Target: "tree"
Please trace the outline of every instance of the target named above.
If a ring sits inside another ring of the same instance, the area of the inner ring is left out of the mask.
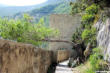
[[[24,14],[23,18],[22,19],[18,19],[14,20],[15,19],[11,19],[3,18],[5,19],[0,19],[0,36],[5,39],[13,40],[18,42],[29,43],[36,45],[41,45],[39,44],[43,43],[36,40],[41,40],[46,38],[53,37],[57,35],[58,35],[58,30],[56,30],[52,28],[46,27],[44,26],[44,22],[43,18],[41,19],[40,19],[39,23],[36,24],[32,22],[33,20],[33,18],[27,14]]]

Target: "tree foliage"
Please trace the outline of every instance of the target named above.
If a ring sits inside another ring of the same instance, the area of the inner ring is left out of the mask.
[[[96,45],[96,32],[95,28],[92,27],[93,24],[95,19],[96,19],[96,16],[98,12],[99,8],[99,6],[95,4],[93,4],[91,5],[86,7],[83,11],[82,17],[81,24],[80,28],[78,28],[78,32],[77,30],[73,35],[73,42],[77,43],[79,43],[77,44],[82,43],[82,40],[85,44],[86,47],[88,42],[89,43],[90,42],[92,47],[95,47]],[[80,7],[79,5],[78,7]],[[83,1],[84,3],[84,0]]]
[[[90,66],[91,67],[87,69],[84,73],[95,73],[96,70],[100,71],[101,70],[107,70],[107,64],[105,64],[104,60],[103,62],[103,57],[101,52],[100,54],[100,49],[98,48],[94,48],[97,46],[96,37],[96,32],[97,32],[95,28],[93,28],[94,21],[95,22],[97,22],[97,19],[98,21],[101,15],[100,14],[101,12],[100,11],[104,8],[100,6],[104,6],[103,5],[105,6],[103,7],[107,6],[107,1],[109,4],[108,0],[77,0],[76,3],[76,5],[72,5],[75,3],[70,3],[72,7],[72,11],[71,12],[73,16],[74,14],[74,10],[77,9],[78,11],[75,13],[79,13],[81,12],[82,19],[81,21],[81,25],[79,29],[81,30],[75,32],[73,35],[73,43],[75,40],[76,45],[77,43],[80,44],[81,44],[83,40],[84,44],[80,45],[77,46],[86,46],[87,46],[88,42],[89,43],[91,44],[89,49],[92,49],[92,52],[89,58]],[[83,8],[81,7],[84,2],[85,6],[83,10],[81,10]],[[85,47],[84,48],[82,47],[82,49],[85,49]],[[80,47],[76,48],[76,49],[80,49],[78,48]],[[78,10],[80,9],[80,11]],[[78,41],[80,42],[77,42]]]
[[[89,43],[91,43],[91,46],[94,47],[97,45],[96,42],[96,29],[94,28],[90,29],[84,29],[84,31],[83,31],[81,36],[83,40],[84,40],[86,45]]]
[[[87,14],[92,14],[93,15],[97,13],[98,11],[99,6],[95,4],[94,4],[90,5],[90,6],[85,9],[87,10],[85,10]]]
[[[74,2],[70,2],[70,6],[72,7],[71,10],[71,15],[75,15],[74,14],[83,12],[87,6],[87,4],[86,4],[81,0],[82,1],[78,0],[77,0]]]
[[[24,14],[23,18],[21,19],[16,19],[18,20],[3,18],[5,19],[0,19],[0,36],[5,39],[14,40],[20,42],[30,43],[36,45],[37,45],[41,42],[36,41],[39,40],[46,38],[52,37],[56,35],[57,35],[58,31],[54,29],[47,27],[44,26],[44,20],[42,19],[40,19],[39,23],[36,24],[32,23],[33,19],[32,17],[27,14]]]

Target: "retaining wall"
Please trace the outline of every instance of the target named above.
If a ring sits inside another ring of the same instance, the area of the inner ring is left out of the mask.
[[[49,67],[51,64],[56,62],[56,63],[64,60],[68,58],[69,54],[68,56],[66,51],[46,51],[39,48],[36,48],[35,46],[28,44],[19,43],[11,41],[0,39],[0,73],[47,73],[47,71]]]
[[[60,33],[58,37],[52,38],[50,39],[56,39],[63,40],[72,41],[72,36],[76,29],[77,28],[80,26],[81,22],[81,16],[77,14],[78,15],[71,16],[73,15],[63,14],[53,14],[51,15],[50,16],[50,21],[49,19],[50,23],[49,24],[51,28],[53,28],[58,29]],[[49,44],[49,49],[51,50],[66,49],[70,49],[68,50],[72,49],[73,46],[71,44],[62,42],[53,42]]]

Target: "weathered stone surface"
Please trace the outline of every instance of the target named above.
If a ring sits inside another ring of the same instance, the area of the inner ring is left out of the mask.
[[[69,53],[65,51],[64,53],[63,51],[61,56],[56,54],[58,54],[58,51],[47,51],[46,49],[46,51],[39,48],[36,48],[35,46],[28,44],[19,43],[11,41],[0,39],[0,73],[47,73],[47,71],[49,67],[52,63],[56,62],[58,61],[56,60],[60,60],[56,58],[60,58],[58,56],[62,57],[60,61],[65,61],[63,60],[68,59],[68,56],[63,57],[65,56],[64,55],[68,54]]]
[[[86,49],[84,51],[84,55],[86,60],[87,58],[87,57],[91,54],[92,50],[90,46],[92,45],[89,43],[88,42]]]
[[[61,62],[65,60],[69,59],[70,55],[70,52],[66,50],[61,50],[57,52],[57,62]]]
[[[101,20],[99,20],[95,26],[96,27],[98,31],[97,36],[97,42],[99,47],[103,50],[104,58],[104,59],[109,61],[110,63],[110,18],[109,18],[107,19],[106,19],[105,23]]]
[[[41,49],[35,47],[31,45],[27,44],[12,42],[13,41],[1,40],[0,38],[0,73],[47,73],[48,68],[52,62],[51,61],[51,54],[53,54],[49,51],[45,51]]]
[[[54,14],[50,15],[50,24],[49,22],[50,26],[51,27],[59,30],[60,33],[58,37],[54,38],[51,39],[56,39],[63,40],[72,41],[72,37],[73,33],[77,30],[75,29],[78,28],[80,26],[81,22],[81,16],[79,15],[74,15],[74,16],[66,14]],[[68,50],[72,49],[73,45],[69,44],[70,43],[60,42],[53,42],[49,44],[49,48],[50,50],[63,49],[70,49]]]

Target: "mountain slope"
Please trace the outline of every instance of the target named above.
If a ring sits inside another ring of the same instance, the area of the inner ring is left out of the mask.
[[[44,4],[48,4],[44,6],[39,8],[34,9],[30,11],[26,12],[23,13],[23,12],[15,14],[14,17],[14,18],[18,17],[16,18],[21,18],[24,13],[28,13],[29,15],[33,16],[36,22],[38,22],[40,18],[44,17],[46,25],[48,25],[49,21],[48,23],[49,19],[49,15],[52,14],[69,14],[70,12],[71,7],[70,7],[69,3],[71,2],[68,0],[49,0]],[[73,1],[75,0],[70,0]]]
[[[16,13],[26,11],[33,9],[33,7],[0,7],[0,16],[10,16]]]
[[[42,15],[42,13],[45,14],[58,13],[64,13],[62,14],[66,13],[70,13],[69,12],[71,8],[69,4],[70,1],[68,0],[48,0],[48,2],[49,4],[45,6],[38,9],[37,8],[29,12],[29,14],[34,15],[41,13]]]
[[[49,14],[55,13],[60,14],[69,14],[69,12],[71,8],[69,4],[70,1],[66,0],[49,0],[45,3],[49,3],[48,4],[42,7],[31,10],[32,11],[24,12],[25,13],[27,13],[31,15],[32,16],[37,17],[41,17],[46,15],[47,16]],[[22,15],[23,13],[18,13],[14,16],[16,17],[17,15],[17,17]],[[75,0],[71,0],[73,1]]]
[[[1,4],[0,5],[0,15],[1,17],[6,16],[12,16],[16,14],[16,13],[20,13],[30,11],[36,8],[40,8],[40,7],[50,4],[47,2],[45,2],[40,4],[29,6],[8,6]]]
[[[39,15],[39,12],[41,14],[42,12],[44,16],[45,14],[58,13],[68,13],[69,11],[69,7],[70,9],[68,1],[69,2],[71,1],[67,0],[47,0],[47,1],[41,4],[30,6],[8,6],[0,4],[0,17],[9,16],[13,16],[13,14],[15,18],[17,16],[21,16],[21,13],[22,15],[25,11],[25,13],[29,13],[31,15]],[[73,1],[75,0],[70,0]]]

